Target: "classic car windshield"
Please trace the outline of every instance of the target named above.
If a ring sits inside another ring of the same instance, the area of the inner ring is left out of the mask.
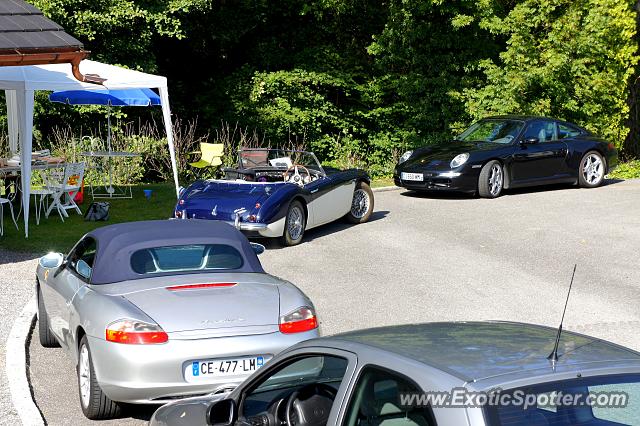
[[[147,248],[134,252],[131,257],[131,266],[134,272],[141,274],[152,274],[170,272],[225,270],[234,270],[242,267],[243,263],[242,255],[233,247],[221,244],[193,244]]]
[[[464,141],[503,143],[506,144],[511,142],[520,132],[524,125],[523,121],[507,119],[487,119],[476,122],[472,125],[460,135],[456,139]]]
[[[294,165],[300,165],[305,167],[311,171],[319,172],[323,172],[321,165],[314,154],[310,152],[293,150],[257,148],[258,149],[244,149],[239,151],[239,169],[266,168],[273,168],[285,170]]]
[[[580,424],[625,425],[637,425],[640,418],[640,374],[620,374],[614,375],[574,379],[530,386],[500,393],[502,399],[499,405],[495,405],[485,408],[491,426],[506,426],[531,424],[572,425],[580,418]],[[524,400],[528,400],[527,406],[525,407]],[[519,403],[521,397],[524,403]]]

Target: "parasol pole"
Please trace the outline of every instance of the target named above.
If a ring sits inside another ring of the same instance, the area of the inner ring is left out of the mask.
[[[111,132],[110,113],[111,101],[108,101],[107,105],[108,107],[108,114],[107,118],[108,122],[107,147],[108,155],[107,160],[108,158],[109,172],[109,187],[107,188],[107,192],[111,196],[114,192],[112,174],[113,176],[113,170],[111,154],[112,150],[111,145]]]

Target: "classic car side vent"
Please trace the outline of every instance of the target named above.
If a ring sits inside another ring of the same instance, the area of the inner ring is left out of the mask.
[[[238,284],[236,283],[201,283],[203,284],[198,284],[178,285],[166,287],[167,290],[172,291],[190,290],[197,289],[209,288],[226,287],[232,287]]]

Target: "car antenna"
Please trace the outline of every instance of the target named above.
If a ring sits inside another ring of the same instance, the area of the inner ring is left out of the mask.
[[[551,360],[553,368],[555,369],[555,364],[558,359],[558,349],[562,331],[564,318],[566,311],[570,295],[575,274],[577,266],[575,263],[569,287],[561,320],[557,333],[553,350],[547,358]]]

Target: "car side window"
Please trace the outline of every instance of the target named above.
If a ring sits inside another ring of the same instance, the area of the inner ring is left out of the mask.
[[[410,379],[396,373],[390,372],[384,369],[370,366],[364,368],[354,388],[351,399],[347,408],[344,426],[393,426],[397,425],[408,426],[428,426],[436,424],[431,408],[424,405],[405,405],[401,398],[422,392]]]
[[[258,424],[265,418],[275,418],[277,424],[297,424],[302,421],[319,426],[326,424],[336,395],[344,378],[349,363],[346,359],[331,355],[313,355],[294,359],[273,370],[271,374],[259,381],[257,385],[250,388],[242,400],[238,422],[239,425]]]
[[[525,140],[528,139],[537,138],[540,143],[558,140],[558,134],[555,122],[551,121],[543,120],[537,120],[528,124],[523,137]]]
[[[97,244],[94,238],[88,237],[79,242],[70,253],[67,259],[68,263],[68,267],[86,279],[90,279],[97,249]]]
[[[573,138],[581,134],[581,131],[575,127],[560,123],[558,123],[558,138],[560,139]]]

